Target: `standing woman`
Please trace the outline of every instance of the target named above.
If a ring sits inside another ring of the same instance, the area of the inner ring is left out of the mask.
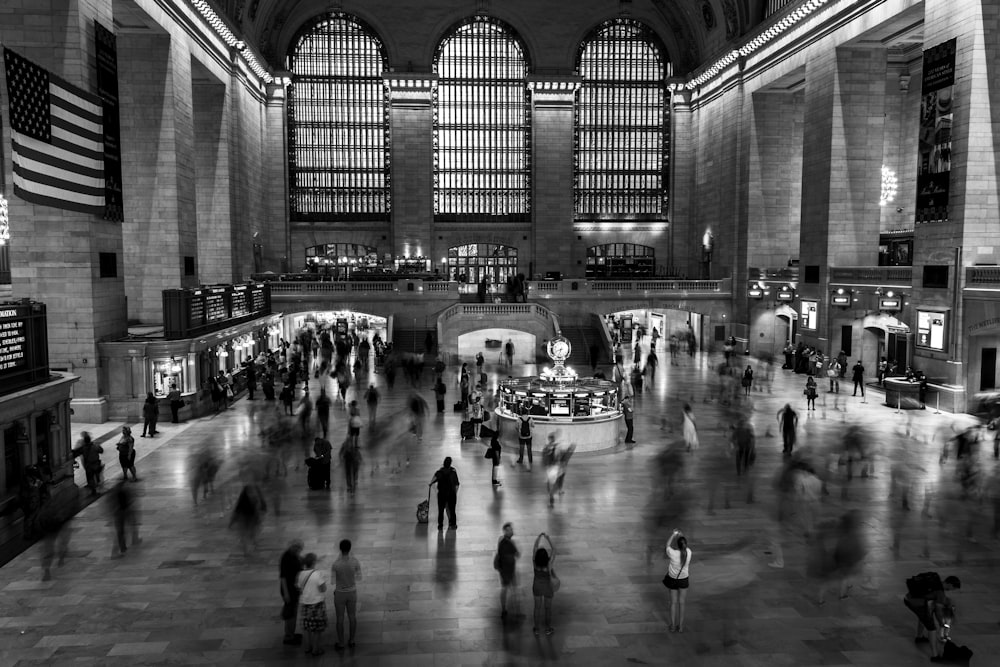
[[[124,480],[128,481],[128,473],[131,472],[134,483],[138,481],[134,464],[136,452],[135,451],[134,440],[129,426],[122,426],[122,435],[116,446],[118,451],[120,465],[122,466]]]
[[[148,392],[142,407],[142,412],[144,421],[142,437],[147,437],[147,431],[150,438],[157,434],[156,426],[158,418],[158,403],[152,392]]]
[[[683,419],[683,426],[682,428],[683,438],[689,452],[696,450],[699,445],[696,423],[692,408],[689,403],[685,403],[683,409],[682,415]]]
[[[315,568],[317,557],[315,553],[307,553],[303,560],[303,569],[297,576],[296,585],[300,592],[299,600],[301,605],[300,615],[302,627],[306,635],[306,655],[321,656],[325,651],[320,647],[322,633],[326,629],[328,620],[325,605],[325,595],[327,584],[324,574]]]
[[[543,532],[537,537],[533,547],[533,554],[532,559],[534,574],[532,589],[535,602],[534,607],[534,624],[533,631],[535,635],[539,635],[539,621],[544,609],[545,632],[548,636],[554,633],[554,629],[551,625],[551,608],[553,595],[558,587],[558,579],[553,570],[555,555],[555,548],[550,538]],[[547,545],[547,549],[539,545],[544,538]]]
[[[753,372],[752,368],[749,363],[743,373],[742,380],[742,385],[744,389],[746,397],[750,395],[752,385],[753,381]]]
[[[815,402],[817,395],[817,385],[813,377],[814,376],[808,376],[806,386],[804,393],[807,399],[807,410],[811,410],[815,411]]]
[[[470,379],[467,367],[467,363],[463,363],[460,372],[459,384],[461,401],[463,408],[468,407],[470,388]]]
[[[668,588],[670,597],[669,626],[669,631],[682,633],[684,621],[686,601],[686,593],[689,586],[689,568],[692,552],[687,546],[687,540],[679,530],[675,529],[672,534],[666,546],[666,553],[668,561],[668,571],[663,580],[664,585]]]

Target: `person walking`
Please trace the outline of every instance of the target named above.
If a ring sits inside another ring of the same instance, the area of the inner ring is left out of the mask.
[[[100,458],[104,450],[99,444],[94,443],[89,433],[85,431],[81,435],[80,443],[73,451],[74,458],[79,457],[83,459],[82,463],[86,476],[86,484],[93,496],[98,495],[98,489],[102,482],[101,476],[104,466]]]
[[[452,457],[445,457],[442,468],[435,472],[429,486],[438,484],[438,530],[442,530],[444,516],[446,509],[449,520],[449,529],[457,529],[457,514],[456,510],[457,500],[457,491],[460,484],[457,472],[451,465]]]
[[[373,429],[376,423],[378,406],[379,405],[380,395],[373,382],[366,391],[364,397],[366,402],[369,415],[369,428]]]
[[[305,385],[303,395],[299,402],[298,419],[303,440],[307,439],[311,431],[311,418],[313,411],[314,405],[308,390],[308,385]]]
[[[520,554],[512,538],[514,534],[512,523],[508,522],[503,525],[503,533],[498,542],[497,549],[494,559],[494,569],[498,571],[501,582],[500,602],[501,606],[501,619],[506,619],[508,612],[508,602],[509,590],[514,588],[516,593],[516,561]]]
[[[138,534],[138,511],[136,498],[134,493],[126,487],[125,480],[121,480],[112,490],[110,505],[116,535],[116,539],[112,549],[111,558],[120,558],[127,552],[126,537],[126,527],[130,527],[132,546],[138,545],[141,541]]]
[[[483,421],[484,414],[483,396],[479,386],[477,385],[475,390],[470,398],[470,418],[473,428],[473,437],[477,439],[481,437],[481,428]]]
[[[337,641],[333,647],[339,651],[344,649],[344,618],[346,614],[349,625],[349,632],[346,646],[352,648],[356,646],[355,640],[357,628],[357,582],[362,581],[362,571],[359,561],[350,554],[352,547],[351,540],[344,539],[339,542],[340,556],[333,564],[331,568],[331,575],[335,580],[334,595],[334,601],[336,620]]]
[[[504,351],[506,359],[506,364],[508,368],[512,368],[515,349],[511,339],[509,337],[508,340],[505,344]]]
[[[296,584],[300,592],[300,611],[302,627],[306,636],[306,655],[321,656],[325,652],[321,647],[321,637],[328,624],[325,602],[325,593],[327,589],[327,582],[325,577],[316,567],[317,557],[315,553],[307,553],[303,560],[303,568],[297,575]]]
[[[332,444],[325,438],[316,437],[314,440],[313,451],[316,461],[316,465],[320,466],[320,475],[323,485],[327,489],[331,489],[331,483]]]
[[[550,635],[554,633],[551,620],[551,609],[553,597],[559,586],[559,581],[553,569],[556,554],[554,545],[549,537],[543,532],[536,538],[532,552],[532,560],[534,576],[532,587],[532,591],[534,598],[534,624],[533,631],[535,635],[539,635],[540,620],[544,620],[546,634]],[[542,540],[546,542],[546,546],[541,546]]]
[[[669,631],[683,633],[686,602],[686,594],[689,587],[689,569],[692,553],[682,532],[675,528],[666,546],[666,554],[668,561],[668,569],[663,581],[664,586],[668,589],[670,602],[669,617]]]
[[[126,482],[130,471],[134,482],[138,481],[135,468],[135,456],[136,456],[134,439],[131,433],[131,428],[127,426],[122,426],[122,435],[116,446],[119,458],[119,462],[123,471],[123,478]]]
[[[302,540],[296,539],[291,542],[281,557],[279,567],[279,579],[280,591],[283,602],[282,617],[284,624],[284,635],[283,644],[288,645],[298,645],[302,643],[302,634],[295,633],[300,595],[296,582],[298,575],[302,570],[301,553],[304,547]]]
[[[791,455],[794,446],[796,441],[796,433],[798,421],[798,415],[787,402],[784,407],[778,411],[776,416],[782,436],[783,450],[783,455]]]
[[[325,388],[321,388],[320,393],[315,402],[315,408],[319,424],[322,431],[322,436],[325,440],[328,436],[330,410],[332,403],[326,392]]]
[[[357,490],[360,468],[362,457],[360,449],[355,442],[348,437],[343,444],[340,451],[340,456],[344,464],[345,480],[347,487],[349,493],[353,493]]]
[[[169,392],[167,396],[171,412],[172,423],[179,423],[179,411],[183,404],[182,395],[176,384],[172,384]]]
[[[685,403],[682,412],[682,417],[683,423],[682,428],[683,438],[688,452],[696,450],[699,446],[698,436],[695,418],[692,408],[689,403]]]
[[[750,419],[743,415],[735,428],[733,435],[734,452],[736,459],[736,470],[738,478],[746,478],[747,494],[747,504],[754,503],[754,486],[750,471],[756,459],[755,446],[755,431]]]
[[[282,388],[279,394],[279,399],[284,408],[284,414],[291,416],[294,414],[293,408],[294,402],[294,386],[290,383],[285,383]]]
[[[853,367],[852,370],[852,379],[854,387],[853,396],[857,396],[858,390],[860,387],[862,399],[865,397],[864,375],[865,369],[861,362],[860,358]]]
[[[248,392],[248,400],[254,400],[255,396],[254,396],[257,384],[257,378],[256,365],[252,359],[246,362],[246,371],[245,375],[247,392]]]
[[[352,400],[349,406],[348,439],[352,441],[355,447],[359,447],[360,443],[359,439],[362,422],[360,411],[356,401]]]
[[[499,471],[502,458],[501,457],[502,449],[499,440],[499,430],[493,430],[491,438],[490,445],[484,457],[490,459],[492,464],[492,486],[497,487],[502,486],[502,482],[499,479]],[[499,422],[497,425],[499,429]]]
[[[808,376],[805,389],[803,393],[807,399],[807,410],[815,411],[815,401],[817,397],[817,385],[812,375]]]
[[[435,381],[433,389],[436,403],[436,410],[438,414],[443,414],[445,411],[445,404],[446,386],[442,378],[438,376]]]
[[[141,437],[147,437],[147,432],[149,437],[154,437],[157,432],[156,427],[158,416],[158,403],[152,392],[148,392],[142,407],[142,413],[144,422]]]
[[[532,437],[535,424],[529,411],[526,407],[522,405],[517,424],[519,447],[519,451],[517,463],[522,464],[524,458],[525,450],[527,450],[528,463],[527,468],[530,472],[533,460],[532,453]]]

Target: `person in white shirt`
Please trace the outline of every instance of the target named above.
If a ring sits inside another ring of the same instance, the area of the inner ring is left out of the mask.
[[[683,632],[686,598],[686,593],[689,586],[689,569],[692,552],[687,546],[687,540],[680,531],[675,529],[667,543],[666,554],[668,561],[668,571],[663,580],[664,585],[668,588],[670,597],[670,615],[669,628],[670,632]]]
[[[300,592],[299,600],[301,607],[300,615],[302,627],[306,635],[306,655],[320,656],[324,653],[320,645],[322,632],[327,628],[327,614],[325,604],[325,594],[327,587],[327,579],[324,573],[315,568],[317,557],[315,553],[307,553],[303,560],[304,569],[299,573],[296,579],[296,585]]]
[[[336,615],[336,626],[338,639],[335,647],[338,651],[344,649],[344,617],[346,613],[349,624],[349,638],[346,646],[354,649],[357,624],[356,610],[357,604],[357,582],[362,580],[361,567],[357,559],[350,554],[352,544],[350,540],[344,539],[340,543],[341,556],[332,564],[331,572],[335,581],[334,599]]]

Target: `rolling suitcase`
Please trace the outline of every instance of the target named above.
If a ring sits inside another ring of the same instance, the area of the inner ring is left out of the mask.
[[[420,524],[426,524],[429,522],[430,502],[430,487],[428,493],[428,498],[422,501],[418,504],[416,512],[417,522]]]
[[[463,440],[472,438],[474,434],[474,427],[472,421],[463,421],[461,424],[460,431],[461,437]]]
[[[318,490],[324,488],[324,481],[322,467],[317,459],[311,457],[304,460],[307,467],[307,481],[308,487],[312,490]]]

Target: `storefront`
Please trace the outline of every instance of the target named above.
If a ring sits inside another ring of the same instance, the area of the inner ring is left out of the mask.
[[[46,305],[25,300],[7,304],[0,304],[0,450],[4,454],[0,460],[0,544],[12,539],[20,539],[23,532],[23,513],[19,508],[18,498],[29,467],[35,467],[43,480],[48,483],[50,496],[46,509],[61,519],[72,510],[77,498],[77,489],[73,480],[72,444],[70,438],[70,401],[72,386],[79,378],[70,374],[50,371],[48,367]]]

